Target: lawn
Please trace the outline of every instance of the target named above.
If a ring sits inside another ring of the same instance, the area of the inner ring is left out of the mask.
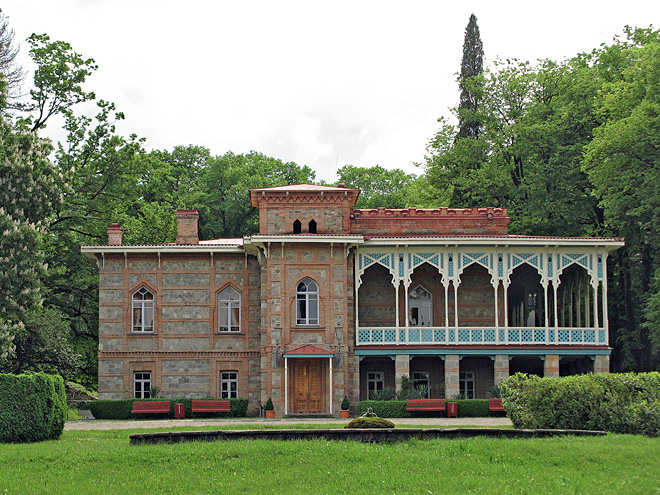
[[[110,431],[66,431],[60,440],[34,444],[0,445],[0,493],[35,494],[92,493],[96,494],[225,493],[287,493],[315,494],[330,493],[461,494],[466,493],[585,494],[608,493],[645,494],[660,493],[660,440],[630,435],[609,435],[602,437],[560,437],[541,439],[510,439],[482,438],[422,441],[418,440],[389,444],[365,444],[349,442],[307,441],[243,441],[130,446],[127,435],[147,430],[114,430]]]

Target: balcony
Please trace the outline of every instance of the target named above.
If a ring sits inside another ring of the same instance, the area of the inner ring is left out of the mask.
[[[480,328],[460,327],[359,327],[357,331],[356,346],[375,345],[439,345],[577,345],[593,346],[598,345],[608,346],[607,332],[604,328],[546,327],[484,327]]]

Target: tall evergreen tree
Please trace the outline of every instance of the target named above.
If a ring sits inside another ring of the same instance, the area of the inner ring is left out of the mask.
[[[465,31],[459,86],[461,90],[460,101],[458,109],[459,127],[457,138],[476,137],[480,134],[482,124],[479,118],[478,109],[481,98],[478,77],[483,73],[483,45],[481,40],[476,16],[472,13]]]

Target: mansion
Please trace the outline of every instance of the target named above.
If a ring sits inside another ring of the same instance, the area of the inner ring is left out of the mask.
[[[397,388],[405,374],[417,385],[426,385],[430,398],[487,398],[489,388],[517,371],[549,376],[609,371],[607,254],[623,245],[623,239],[551,237],[508,235],[506,210],[497,208],[448,209],[354,209],[359,189],[302,184],[251,190],[251,204],[259,209],[260,233],[236,239],[199,240],[197,210],[177,211],[177,242],[157,245],[123,245],[120,225],[108,227],[108,245],[82,246],[82,251],[99,269],[99,399],[147,398],[157,386],[161,397],[247,397],[252,414],[271,396],[277,415],[337,415],[345,394],[353,407],[374,391]]]

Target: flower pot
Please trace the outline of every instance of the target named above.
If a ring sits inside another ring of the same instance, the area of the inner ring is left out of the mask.
[[[350,411],[348,410],[340,410],[340,418],[349,418],[350,416]]]
[[[271,419],[275,417],[275,411],[273,410],[266,410],[265,413],[266,418],[270,418]]]

